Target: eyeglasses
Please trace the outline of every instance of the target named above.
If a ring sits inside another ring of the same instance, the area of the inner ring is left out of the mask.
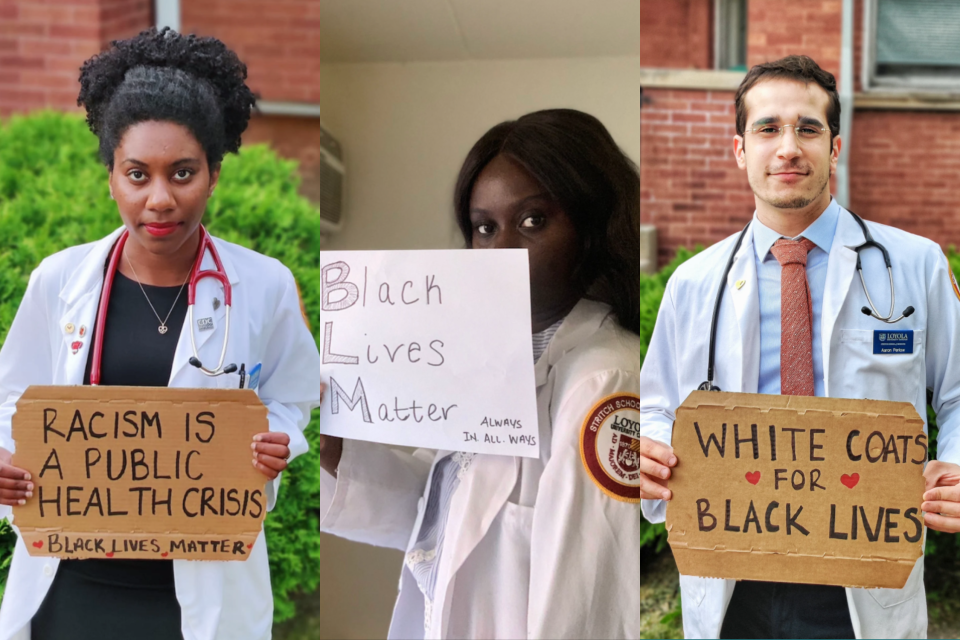
[[[799,143],[808,143],[817,141],[822,139],[827,131],[826,127],[819,127],[809,124],[785,124],[781,125],[765,124],[745,131],[752,134],[759,139],[765,141],[781,138],[785,128],[792,127]]]

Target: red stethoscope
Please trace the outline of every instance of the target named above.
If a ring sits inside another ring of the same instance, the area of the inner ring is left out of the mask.
[[[188,312],[187,319],[193,353],[188,362],[208,376],[217,376],[237,371],[236,363],[223,366],[229,333],[232,301],[232,288],[216,248],[202,224],[199,229],[200,237],[198,252],[190,276],[187,291]],[[193,316],[197,283],[204,278],[213,278],[220,282],[223,288],[225,312],[224,338],[219,361],[216,368],[211,369],[204,367],[199,359],[193,327]],[[104,329],[111,290],[123,249],[129,234],[127,230],[124,230],[115,245],[108,264],[103,284],[93,338],[92,364],[90,374],[90,385],[99,385],[100,378]],[[201,264],[205,255],[209,251],[217,270],[201,270]]]

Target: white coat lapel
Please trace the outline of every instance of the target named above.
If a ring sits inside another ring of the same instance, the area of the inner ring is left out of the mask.
[[[821,334],[822,338],[822,355],[827,378],[825,384],[829,396],[829,368],[831,343],[837,320],[844,303],[850,291],[856,272],[856,252],[851,248],[864,242],[862,231],[850,213],[842,209],[839,218],[829,257],[822,312]]]
[[[724,388],[722,384],[718,384],[723,390],[754,393],[758,390],[759,369],[759,288],[753,240],[753,224],[751,224],[738,251],[725,284],[724,304],[732,304],[735,311],[739,334],[739,340],[725,340],[723,334],[718,327],[716,353],[716,369],[715,376],[717,380],[728,380],[740,384],[738,389]],[[720,376],[720,370],[729,366],[729,375]],[[723,313],[719,318],[722,326]],[[739,370],[734,369],[739,364]]]
[[[519,459],[507,456],[483,455],[476,457],[464,472],[451,505],[447,520],[446,541],[437,575],[449,577],[442,593],[435,593],[434,611],[447,611],[446,601],[453,583],[453,577],[471,552],[485,535],[511,494],[516,483],[520,464]],[[446,624],[444,619],[444,633]]]
[[[185,367],[189,367],[189,360],[194,354],[191,339],[192,332],[201,361],[207,369],[215,367],[219,361],[224,337],[225,328],[224,323],[226,310],[223,287],[219,281],[213,278],[204,278],[197,283],[192,327],[189,316],[185,318],[179,339],[171,372],[171,385]],[[233,308],[231,314],[231,333],[239,320],[241,315],[237,313],[237,299],[239,278],[236,270],[223,249],[222,241],[214,239],[227,276],[233,288]],[[201,264],[201,270],[217,270],[212,256],[207,251]],[[230,362],[228,357],[224,365]],[[209,348],[204,347],[210,342]]]
[[[103,284],[105,265],[110,252],[123,229],[122,227],[106,237],[94,243],[90,251],[77,266],[70,277],[61,289],[59,296],[63,303],[64,310],[60,318],[59,329],[63,337],[65,352],[63,378],[55,380],[56,384],[77,385],[82,384],[89,352],[92,344],[96,317]]]

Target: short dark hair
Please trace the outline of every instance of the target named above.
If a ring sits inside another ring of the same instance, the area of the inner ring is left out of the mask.
[[[831,134],[831,140],[840,133],[840,123],[841,105],[834,75],[824,70],[810,57],[803,55],[792,55],[777,60],[756,65],[751,68],[739,86],[735,95],[736,129],[738,135],[743,136],[746,129],[746,107],[744,103],[744,95],[760,81],[774,79],[787,79],[805,83],[814,82],[827,92],[829,99],[827,110],[827,124]]]
[[[256,98],[246,84],[247,70],[236,54],[215,38],[184,35],[165,28],[161,31],[149,29],[128,40],[114,41],[110,49],[87,60],[81,68],[78,105],[86,107],[88,126],[99,138],[101,160],[110,168],[113,164],[114,153],[128,127],[145,121],[164,121],[183,125],[194,135],[204,150],[211,168],[219,165],[225,153],[238,150]]]
[[[535,177],[573,222],[583,246],[579,285],[591,298],[610,304],[623,327],[636,333],[640,332],[641,314],[639,278],[641,273],[639,229],[640,201],[640,181],[636,166],[623,152],[600,121],[591,115],[571,109],[550,109],[527,114],[516,120],[499,123],[480,138],[467,155],[456,182],[454,203],[457,221],[467,246],[471,245],[473,230],[470,218],[470,202],[474,185],[481,171],[496,157],[502,154],[516,161]]]

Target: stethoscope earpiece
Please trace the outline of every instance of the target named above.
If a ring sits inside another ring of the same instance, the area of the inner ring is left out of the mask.
[[[229,364],[221,369],[222,374],[228,374],[236,372],[238,368],[236,364]],[[188,360],[189,364],[199,369],[203,369],[203,366],[200,360],[196,357],[190,357]]]

